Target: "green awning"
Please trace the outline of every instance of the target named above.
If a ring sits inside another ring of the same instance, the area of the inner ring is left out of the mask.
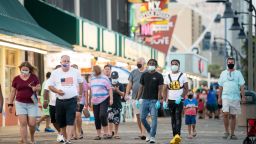
[[[1,0],[0,3],[0,33],[3,33],[9,35],[18,35],[30,37],[33,39],[37,39],[52,43],[61,47],[72,49],[72,45],[63,40],[55,35],[49,32],[43,28],[38,25],[37,23],[24,7],[21,4],[18,0]]]
[[[39,24],[41,26],[45,29],[53,33],[64,40],[73,45],[78,45],[79,43],[79,19],[74,15],[66,11],[49,4],[43,1],[39,0],[24,0],[24,5],[25,7],[28,11]]]

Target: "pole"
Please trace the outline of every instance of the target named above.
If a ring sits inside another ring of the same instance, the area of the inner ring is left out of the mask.
[[[249,23],[248,32],[248,90],[253,90],[253,82],[254,84],[253,80],[254,82],[253,73],[254,68],[253,65],[253,48],[252,33],[252,0],[250,0],[249,13],[249,20],[248,25]]]
[[[226,62],[228,56],[227,53],[227,43],[225,40],[225,44],[224,57],[224,65],[223,69],[226,69],[226,64],[227,60]],[[227,41],[227,19],[225,19],[225,32],[224,36]]]

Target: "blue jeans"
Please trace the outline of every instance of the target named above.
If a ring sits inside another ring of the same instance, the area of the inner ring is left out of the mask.
[[[143,99],[141,107],[140,111],[141,110],[140,118],[142,123],[147,131],[150,135],[151,137],[155,137],[157,128],[157,121],[158,111],[155,107],[155,105],[157,101],[158,100]],[[146,119],[149,113],[150,113],[150,115],[152,120],[151,127],[149,124]]]

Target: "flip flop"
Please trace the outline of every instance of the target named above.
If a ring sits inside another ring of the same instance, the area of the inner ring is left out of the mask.
[[[96,140],[101,140],[101,137],[99,136],[97,136],[93,139]]]
[[[121,139],[120,136],[116,135],[113,137],[116,139]]]

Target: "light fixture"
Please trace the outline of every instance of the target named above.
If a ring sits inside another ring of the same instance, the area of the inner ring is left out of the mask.
[[[231,2],[227,1],[225,4],[225,10],[223,15],[222,18],[234,18],[235,16],[233,10],[231,6],[232,5]]]
[[[0,42],[0,46],[4,46],[8,47],[22,50],[26,51],[30,51],[42,54],[47,54],[47,51],[41,50],[36,48],[25,46],[12,43],[1,41]]]
[[[228,0],[206,0],[206,2],[211,3],[220,3],[220,2],[224,3]]]
[[[234,17],[233,19],[233,23],[230,29],[228,30],[239,30],[242,28],[240,26],[238,17]]]
[[[220,23],[221,21],[221,15],[219,14],[217,14],[214,20],[215,23]]]
[[[241,29],[240,30],[240,31],[238,35],[238,39],[246,39],[247,38],[243,28]]]

